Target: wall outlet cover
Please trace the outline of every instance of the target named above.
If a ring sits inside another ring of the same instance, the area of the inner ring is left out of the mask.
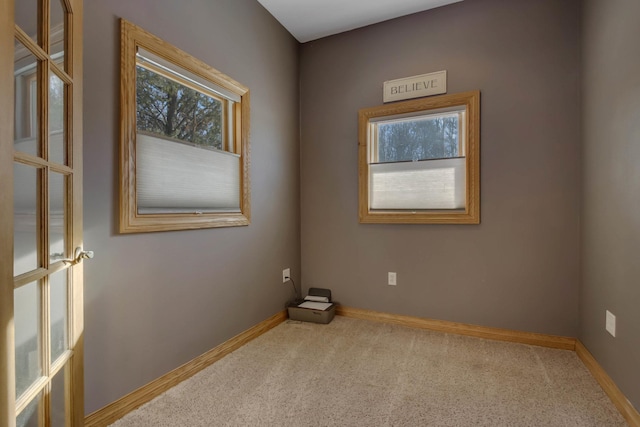
[[[388,272],[388,285],[394,286],[397,285],[397,276],[395,272]]]
[[[616,316],[610,312],[611,311],[606,310],[606,331],[609,332],[614,338],[616,335]]]

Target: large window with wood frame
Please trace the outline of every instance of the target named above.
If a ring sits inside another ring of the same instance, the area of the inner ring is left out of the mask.
[[[361,110],[359,114],[359,166],[360,172],[359,201],[360,223],[479,223],[479,92],[470,92],[456,95],[447,95],[395,103]]]
[[[249,111],[249,90],[218,71],[130,23],[122,20],[123,75],[122,80],[121,232],[157,231],[245,225],[249,223],[248,117]]]

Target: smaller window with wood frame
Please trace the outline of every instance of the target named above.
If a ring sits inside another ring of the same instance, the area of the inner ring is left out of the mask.
[[[361,223],[424,223],[478,224],[480,220],[479,143],[479,91],[474,91],[460,94],[446,95],[400,102],[359,110],[359,218]]]

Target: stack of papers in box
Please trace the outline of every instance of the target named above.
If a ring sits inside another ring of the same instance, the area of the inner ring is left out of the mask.
[[[304,302],[298,305],[299,308],[304,308],[323,311],[328,309],[332,304],[327,297],[319,296],[307,295]]]

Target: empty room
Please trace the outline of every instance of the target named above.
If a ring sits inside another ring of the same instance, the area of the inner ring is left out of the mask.
[[[640,426],[640,137],[640,3],[636,0],[101,0],[0,0],[0,322],[0,427],[71,426],[347,426],[454,426],[477,425]]]

